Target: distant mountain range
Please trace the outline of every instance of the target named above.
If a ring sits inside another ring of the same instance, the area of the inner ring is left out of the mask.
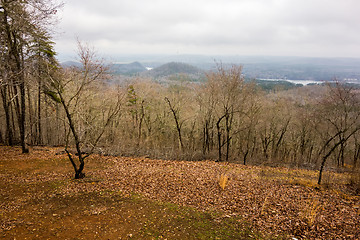
[[[110,65],[110,69],[114,74],[129,75],[138,75],[156,78],[179,74],[200,75],[204,72],[215,69],[217,64],[221,64],[227,66],[231,64],[242,65],[244,74],[247,78],[254,79],[280,79],[301,80],[330,81],[336,79],[342,81],[355,82],[360,83],[360,59],[354,58],[317,58],[295,57],[242,56],[214,56],[214,57],[198,55],[184,55],[168,56],[156,55],[154,56],[135,56],[119,57],[118,60],[125,62],[131,62],[122,64],[114,63]],[[62,66],[75,66],[80,63],[72,62],[65,62]],[[139,59],[133,62],[128,61],[135,57]]]
[[[243,66],[243,72],[247,78],[280,79],[303,80],[330,81],[335,79],[342,80],[350,79],[352,81],[360,81],[360,58],[326,58],[304,57],[268,56],[224,56],[186,55],[132,55],[128,56],[118,56],[118,60],[128,60],[135,58],[145,66],[154,68],[169,62],[180,62],[189,64],[205,71],[216,69],[216,64],[229,65],[234,64]]]
[[[118,63],[113,63],[108,65],[109,69],[109,70],[112,74],[119,75],[119,74],[126,75],[132,75],[146,71],[148,70],[140,63],[138,62],[133,62],[131,63],[126,63],[122,64]],[[64,67],[80,67],[82,66],[81,63],[74,61],[65,61],[67,62],[63,62],[60,64]]]
[[[109,70],[112,74],[117,75],[138,75],[146,77],[159,78],[167,77],[176,75],[181,74],[194,76],[198,76],[202,75],[205,71],[189,64],[177,62],[173,62],[167,63],[155,68],[150,68],[149,70],[140,63],[138,62],[133,62],[131,63],[114,63],[109,65]],[[67,67],[81,67],[80,63],[72,61],[62,63],[62,66]]]

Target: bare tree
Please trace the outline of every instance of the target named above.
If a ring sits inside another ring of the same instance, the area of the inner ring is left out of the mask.
[[[137,142],[136,144],[138,148],[140,144],[140,143],[142,139],[142,132],[143,124],[145,120],[145,114],[146,116],[145,109],[145,100],[141,99],[137,94],[135,90],[134,85],[130,84],[128,88],[127,96],[128,100],[127,103],[132,120],[133,124],[133,127],[137,135]]]
[[[239,112],[236,121],[236,129],[235,134],[237,139],[236,140],[240,156],[241,154],[243,159],[243,164],[246,165],[249,156],[254,154],[258,139],[257,132],[257,127],[259,123],[260,114],[261,108],[260,102],[258,100],[258,94],[254,85],[249,83],[246,87],[245,92],[246,97],[242,98],[245,100],[243,106],[243,111]]]
[[[66,70],[62,75],[52,78],[52,82],[48,87],[46,94],[55,101],[61,104],[65,112],[68,125],[70,129],[68,136],[71,134],[76,148],[77,162],[68,149],[69,145],[69,140],[64,148],[74,169],[76,179],[85,177],[83,171],[85,164],[85,159],[92,154],[96,146],[104,133],[106,128],[115,117],[119,114],[121,105],[121,98],[118,94],[115,104],[99,104],[99,106],[90,106],[89,116],[85,114],[81,111],[84,106],[92,104],[88,102],[86,103],[83,101],[89,101],[90,95],[95,94],[95,90],[99,92],[97,88],[106,77],[106,69],[103,64],[95,59],[94,52],[88,47],[78,43],[80,60],[82,64],[82,68]],[[96,118],[96,111],[98,111],[102,117],[102,121],[98,126],[90,123]],[[85,152],[83,148],[87,145],[91,146],[89,150]],[[91,137],[88,136],[91,131]],[[105,98],[105,95],[100,96]]]
[[[225,145],[225,160],[228,161],[229,157],[231,144],[233,128],[234,118],[235,113],[241,112],[242,110],[240,106],[242,103],[242,93],[244,82],[244,78],[242,75],[242,66],[233,66],[229,69],[225,69],[222,65],[218,65],[217,71],[207,74],[208,82],[208,87],[214,91],[215,108],[217,138],[218,152],[218,161],[222,161],[222,150]]]
[[[358,92],[350,87],[337,83],[333,86],[328,84],[328,93],[320,104],[319,117],[323,122],[324,129],[318,129],[324,140],[320,153],[322,156],[319,173],[318,184],[321,184],[322,175],[327,159],[334,154],[336,149],[340,148],[339,154],[337,158],[338,165],[344,165],[344,153],[347,141],[360,130],[360,100]]]
[[[175,122],[178,135],[179,145],[180,151],[183,151],[184,149],[184,145],[183,141],[181,127],[182,129],[183,121],[181,123],[179,117],[180,119],[179,113],[180,115],[180,111],[179,107],[175,107],[171,102],[169,99],[170,98],[165,97],[165,100],[168,104],[172,114]]]

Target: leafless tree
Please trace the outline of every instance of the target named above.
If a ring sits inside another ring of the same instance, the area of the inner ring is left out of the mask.
[[[117,99],[114,105],[106,104],[100,104],[100,106],[90,106],[90,114],[86,115],[82,109],[86,105],[85,101],[89,101],[90,97],[94,92],[89,93],[89,90],[93,89],[99,86],[103,80],[107,77],[105,66],[95,58],[94,52],[90,48],[79,43],[78,45],[79,51],[79,57],[83,67],[65,70],[63,74],[51,79],[52,80],[48,87],[46,94],[55,101],[61,104],[65,112],[68,125],[70,129],[68,136],[71,134],[76,148],[77,162],[68,149],[69,145],[69,140],[66,144],[65,150],[74,169],[76,179],[85,177],[83,171],[85,164],[85,159],[92,154],[96,146],[104,133],[106,128],[115,117],[120,113],[121,101],[121,96],[117,94]],[[96,111],[100,112],[102,116],[102,120],[100,124],[96,125],[92,122],[96,117]],[[91,146],[89,150],[85,152],[83,148],[87,145]],[[90,138],[88,132],[92,133]]]
[[[323,121],[323,129],[318,129],[323,138],[323,145],[320,152],[322,158],[319,173],[318,184],[321,184],[322,175],[327,159],[334,154],[337,149],[339,149],[338,156],[336,157],[338,166],[344,166],[344,159],[345,149],[350,138],[354,136],[360,129],[360,100],[358,92],[352,88],[336,82],[335,85],[328,85],[328,93],[324,98],[320,105],[321,109],[319,109],[319,116]]]
[[[243,93],[244,78],[242,74],[242,66],[233,66],[229,69],[225,69],[222,65],[218,65],[217,71],[207,74],[208,82],[208,87],[212,90],[214,105],[214,113],[216,125],[218,152],[218,161],[222,161],[222,150],[225,145],[225,161],[229,160],[230,149],[232,137],[234,118],[235,113],[242,112],[241,108]]]

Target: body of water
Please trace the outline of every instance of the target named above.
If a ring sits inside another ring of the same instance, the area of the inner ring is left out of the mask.
[[[313,84],[320,84],[325,83],[321,81],[307,80],[297,80],[281,79],[259,79],[257,80],[268,81],[285,81],[295,84],[300,84],[306,86],[304,85]]]

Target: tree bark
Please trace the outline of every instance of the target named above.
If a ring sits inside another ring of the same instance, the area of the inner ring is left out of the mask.
[[[86,176],[82,172],[84,168],[84,158],[83,158],[80,146],[80,140],[75,128],[72,117],[69,111],[69,109],[61,93],[59,92],[60,99],[66,114],[70,129],[75,141],[76,151],[77,151],[78,159],[80,163],[79,167],[77,167],[77,166],[71,155],[68,151],[66,147],[65,151],[66,151],[71,162],[74,168],[75,174],[75,179],[77,179],[85,177]]]
[[[178,113],[171,104],[170,100],[166,97],[165,98],[166,102],[167,101],[174,118],[176,125],[176,130],[177,128],[179,143],[181,153],[184,149],[184,146],[182,138],[181,130],[181,126],[179,122],[179,121],[178,117],[179,119]]]
[[[12,82],[14,90],[15,96],[15,103],[16,109],[18,116],[18,122],[20,133],[20,138],[22,150],[22,153],[27,153],[30,151],[26,148],[25,137],[25,118],[26,114],[25,109],[26,111],[25,100],[25,84],[23,64],[21,56],[22,52],[22,47],[19,42],[20,40],[15,31],[11,29],[9,21],[7,9],[3,7],[3,22],[5,26],[5,32],[9,49],[9,63],[13,76],[13,80]],[[20,95],[20,101],[18,93],[17,86],[19,87]]]
[[[6,87],[5,85],[1,87],[1,94],[2,98],[3,106],[5,113],[6,126],[5,141],[9,146],[13,146],[13,130],[11,125],[10,108],[10,106],[9,108],[10,102],[8,101],[7,92],[7,85]]]
[[[215,162],[221,162],[222,160],[222,145],[223,147],[221,130],[220,124],[222,120],[225,116],[224,114],[223,116],[221,116],[218,120],[216,124],[217,128],[218,147],[218,160]]]
[[[40,146],[43,142],[42,137],[41,118],[41,79],[39,76],[38,83],[38,97],[37,112],[38,116],[37,121],[37,142]]]

